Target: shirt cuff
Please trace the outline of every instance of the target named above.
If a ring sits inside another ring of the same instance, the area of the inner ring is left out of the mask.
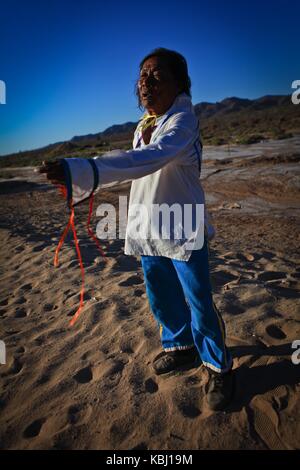
[[[73,207],[74,206],[87,199],[93,194],[98,185],[98,170],[88,159],[76,158],[63,158],[61,161],[65,174],[67,193],[67,201],[70,207],[72,203]]]

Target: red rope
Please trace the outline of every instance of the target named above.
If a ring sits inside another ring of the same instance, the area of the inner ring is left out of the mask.
[[[105,254],[98,240],[92,231],[90,227],[90,222],[92,214],[94,198],[94,194],[92,194],[90,198],[89,205],[89,209],[87,225],[87,229],[90,236],[93,239],[97,246],[102,256],[104,257],[105,261],[107,261],[106,255]]]
[[[81,272],[82,281],[80,293],[80,303],[78,308],[70,322],[70,326],[73,326],[77,320],[79,316],[83,306],[84,302],[84,270],[81,253],[78,240],[74,222],[74,208],[71,204],[71,211],[70,222],[74,238],[74,241],[80,266]]]
[[[72,229],[76,251],[81,271],[81,276],[82,280],[80,292],[80,301],[79,306],[77,310],[73,316],[69,324],[73,326],[77,320],[80,314],[84,304],[84,294],[85,276],[83,263],[79,244],[74,221],[75,217],[75,213],[73,205],[72,200],[70,205],[71,211],[70,217],[67,225],[60,239],[57,247],[55,253],[54,262],[54,266],[57,267],[59,263],[58,260],[58,255],[61,248],[64,242],[66,236],[70,228]],[[93,233],[90,227],[90,223],[92,214],[93,207],[94,195],[92,194],[90,198],[88,218],[87,225],[87,229],[90,236],[95,242],[99,250],[106,261],[107,261],[105,254],[98,240]],[[67,192],[66,187],[60,185],[59,189],[63,196],[63,197],[67,198]]]
[[[70,228],[71,224],[70,219],[72,218],[70,217],[69,221],[62,235],[55,252],[54,262],[54,266],[57,267],[59,264],[58,259],[58,255],[61,248],[64,242],[66,236]]]

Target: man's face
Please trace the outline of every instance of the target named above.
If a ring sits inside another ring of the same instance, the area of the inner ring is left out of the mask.
[[[179,92],[179,87],[172,74],[163,60],[157,57],[151,57],[144,63],[140,72],[140,75],[138,83],[138,87],[141,104],[151,114],[156,114],[158,115],[163,114],[170,108]]]

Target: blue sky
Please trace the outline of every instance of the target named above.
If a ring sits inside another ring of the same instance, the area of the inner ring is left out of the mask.
[[[0,105],[0,155],[21,150],[36,148],[58,141],[70,139],[75,135],[98,132],[113,124],[137,120],[140,114],[133,91],[140,61],[150,50],[160,46],[178,50],[187,58],[192,84],[193,102],[218,101],[230,96],[255,98],[268,94],[291,94],[291,81],[300,78],[299,39],[300,3],[292,0],[258,0],[172,1],[167,0],[140,2],[129,1],[63,0],[11,0],[3,3],[0,9],[0,79],[6,82],[6,105]]]

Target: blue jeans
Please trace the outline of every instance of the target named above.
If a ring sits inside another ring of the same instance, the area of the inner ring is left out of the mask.
[[[225,343],[225,324],[213,301],[210,281],[208,249],[206,238],[203,247],[199,250],[193,251],[188,261],[181,261],[160,256],[141,256],[147,293],[151,309],[159,325],[162,344],[165,351],[187,349],[196,346],[203,364],[216,372],[224,373],[232,368],[232,359]]]

